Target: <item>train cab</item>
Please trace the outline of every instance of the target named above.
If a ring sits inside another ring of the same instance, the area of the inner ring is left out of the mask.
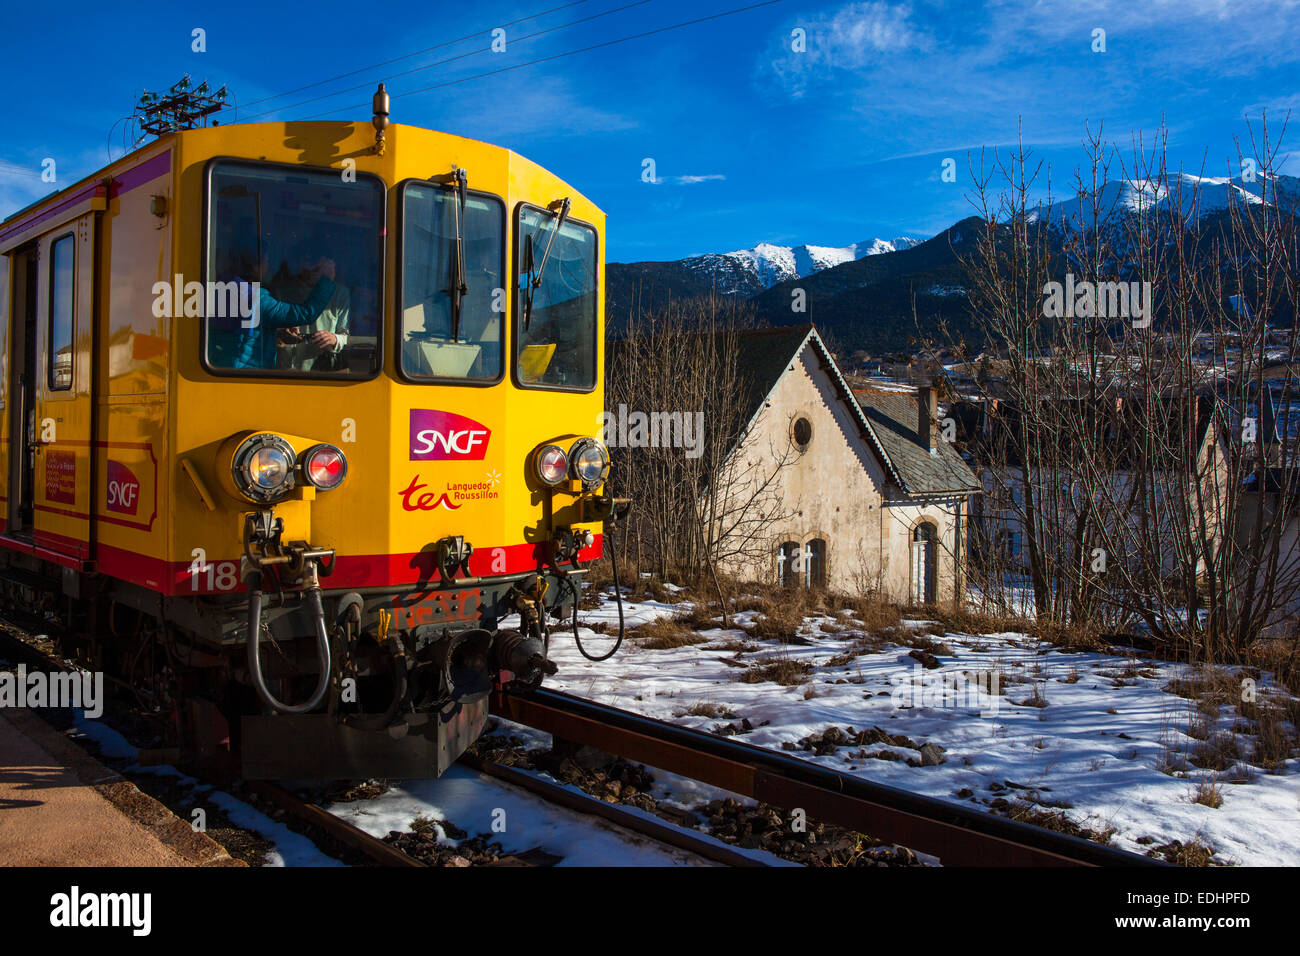
[[[602,443],[604,215],[592,202],[547,170],[505,149],[441,132],[379,121],[368,122],[297,122],[223,126],[172,132],[0,223],[0,585],[13,603],[66,620],[62,638],[87,666],[114,672],[185,733],[203,757],[237,751],[245,776],[436,776],[479,734],[494,686],[538,682],[554,667],[547,655],[550,623],[577,603],[587,563],[602,553],[602,529],[622,505],[604,493],[610,458]]]

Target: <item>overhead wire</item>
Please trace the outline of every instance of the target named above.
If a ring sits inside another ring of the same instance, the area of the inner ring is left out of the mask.
[[[785,0],[764,0],[756,3],[618,38],[508,66],[410,91],[388,92],[393,100],[402,96],[411,96],[472,81],[587,52],[612,46],[690,26],[785,2]],[[302,117],[298,121],[310,120],[340,112],[368,108],[369,104],[353,104]]]
[[[250,115],[245,119],[252,120],[275,113],[293,109],[326,99],[368,88],[377,82],[388,82],[394,79],[431,69],[460,60],[490,52],[491,47],[483,47],[390,75],[376,78],[361,84],[322,94],[285,106],[276,107]],[[652,2],[654,0],[633,0],[633,2],[592,15],[557,25],[516,38],[510,42],[516,43],[525,41]]]

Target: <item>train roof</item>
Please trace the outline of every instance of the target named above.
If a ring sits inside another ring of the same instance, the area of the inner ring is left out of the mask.
[[[37,199],[0,220],[0,226],[9,226],[40,210],[48,204],[54,205],[62,197],[80,196],[80,192],[107,179],[111,179],[116,173],[131,169],[150,158],[149,154],[160,146],[172,143],[182,136],[217,129],[225,131],[240,128],[253,129],[259,127],[288,126],[287,121],[272,123],[252,123],[207,127],[191,130],[174,131],[140,146],[130,152],[64,187]],[[390,131],[405,128],[466,140],[490,149],[496,149],[543,169],[548,169],[509,148],[452,133],[406,124],[393,123],[388,127]],[[338,121],[295,122],[294,126],[338,126]],[[352,122],[359,126],[369,127],[369,120]]]

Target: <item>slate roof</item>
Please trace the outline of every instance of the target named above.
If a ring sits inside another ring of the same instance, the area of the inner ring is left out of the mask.
[[[746,377],[745,408],[750,422],[764,405],[771,392],[807,342],[818,354],[821,366],[829,374],[858,423],[862,435],[873,448],[891,478],[909,498],[970,493],[980,489],[978,480],[950,443],[940,440],[935,455],[922,445],[918,434],[919,408],[915,393],[867,390],[855,397],[830,353],[811,325],[744,331],[736,334],[742,369]]]
[[[935,453],[931,453],[919,435],[920,407],[915,389],[892,389],[862,388],[855,393],[855,397],[888,461],[898,476],[903,490],[913,496],[925,496],[949,493],[969,493],[980,489],[979,482],[951,442],[938,438]],[[942,428],[941,423],[933,423],[932,428]]]
[[[751,422],[763,406],[767,398],[781,377],[794,361],[813,327],[808,325],[739,331],[734,333],[739,357],[739,367],[745,386],[743,401],[745,420]]]

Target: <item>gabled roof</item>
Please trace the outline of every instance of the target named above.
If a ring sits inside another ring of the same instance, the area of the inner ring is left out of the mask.
[[[856,400],[893,467],[902,477],[900,484],[907,493],[916,497],[952,493],[967,493],[979,490],[979,482],[951,442],[938,438],[933,454],[922,439],[919,430],[921,412],[916,389],[882,389],[867,387],[855,392]],[[930,427],[941,428],[939,422]]]
[[[745,398],[746,418],[751,425],[788,369],[792,367],[805,345],[814,348],[821,366],[858,424],[860,434],[871,446],[891,479],[909,498],[951,494],[966,494],[980,489],[979,482],[948,442],[941,441],[934,456],[921,443],[917,429],[919,415],[916,395],[899,394],[900,401],[870,399],[864,407],[847,384],[831,354],[812,325],[744,331],[736,334],[741,366],[748,380]]]
[[[778,382],[794,361],[814,328],[810,325],[802,325],[739,331],[733,333],[738,351],[738,364],[744,381],[744,393],[742,397],[743,418],[748,424],[752,423]]]

